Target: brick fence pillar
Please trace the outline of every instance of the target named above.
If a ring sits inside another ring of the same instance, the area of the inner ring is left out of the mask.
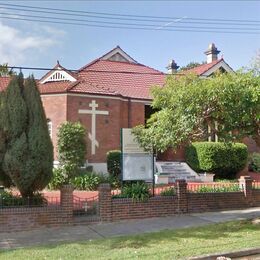
[[[239,180],[239,185],[242,190],[243,190],[248,206],[253,206],[253,202],[252,185],[252,181],[253,181],[250,176],[241,176]]]
[[[64,185],[60,190],[60,202],[63,213],[64,219],[64,221],[69,222],[73,221],[72,220],[73,214],[73,191],[74,189],[72,185]]]
[[[112,221],[112,201],[111,188],[110,184],[104,183],[105,184],[100,184],[98,189],[99,193],[99,212],[101,220],[102,221]]]
[[[177,180],[176,183],[177,202],[178,203],[177,208],[178,213],[187,213],[188,211],[188,199],[187,188],[187,184],[186,180]]]

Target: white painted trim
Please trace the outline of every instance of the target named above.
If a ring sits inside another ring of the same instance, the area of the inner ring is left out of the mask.
[[[47,82],[52,82],[69,81],[74,82],[77,80],[68,73],[62,69],[60,68],[56,68],[58,69],[54,69],[56,70],[54,71],[47,77],[43,80],[39,82],[43,84]],[[50,79],[57,73],[58,73],[63,76],[63,79]]]
[[[109,58],[110,58],[117,53],[118,53],[123,57],[129,62],[137,64],[137,62],[128,55],[122,51],[118,46],[117,48],[116,48],[112,51],[108,53],[101,58],[101,60],[109,60]]]
[[[213,66],[213,67],[201,75],[201,76],[206,77],[208,77],[209,76],[220,68],[222,67],[228,72],[234,72],[230,66],[224,61],[222,59],[222,61]]]

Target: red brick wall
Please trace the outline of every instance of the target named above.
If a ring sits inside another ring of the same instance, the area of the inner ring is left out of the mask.
[[[221,192],[219,193],[188,193],[188,212],[199,212],[216,211],[226,209],[235,209],[244,208],[248,207],[246,199],[244,196],[243,192]]]
[[[37,208],[12,208],[0,209],[0,228],[1,232],[9,232],[14,231],[31,230],[37,228],[44,227],[42,226],[48,227],[52,227],[57,226],[68,223],[68,219],[64,213],[61,207],[55,208],[48,208],[42,207],[44,208],[35,207]]]
[[[144,202],[135,202],[130,199],[112,198],[111,193],[110,184],[105,184],[101,185],[99,190],[100,194],[100,216],[102,221],[111,221],[127,219],[147,218],[163,216],[186,213],[202,212],[245,208],[260,205],[260,190],[252,190],[252,180],[247,178],[240,180],[241,187],[245,188],[240,192],[191,193],[186,190],[186,181],[182,180],[177,181],[176,188],[176,195],[171,197],[153,197]]]
[[[134,202],[130,199],[112,199],[112,220],[131,219],[143,218],[156,217],[160,217],[164,216],[173,215],[177,213],[177,200],[176,196],[172,197],[155,197],[151,198],[146,202]]]
[[[260,189],[256,190],[254,190],[252,191],[253,195],[253,202],[254,206],[258,206],[259,208],[260,204]]]
[[[243,142],[247,145],[249,153],[257,152],[260,153],[260,148],[252,138],[247,137],[243,139]]]
[[[74,96],[68,96],[68,110],[67,117],[69,121],[79,121],[87,128],[88,132],[91,132],[91,114],[79,114],[78,111],[80,109],[90,109],[89,104],[94,99],[98,105],[97,110],[109,111],[109,115],[97,115],[96,120],[96,138],[99,143],[99,147],[96,147],[96,154],[94,155],[91,154],[91,141],[87,136],[87,158],[89,162],[106,162],[106,153],[111,150],[120,149],[120,129],[129,127],[130,122],[131,127],[144,122],[144,104],[140,103],[135,103],[126,101],[119,99],[98,98],[94,97]],[[130,111],[127,109],[130,108]]]
[[[72,186],[68,185],[61,189],[60,205],[54,205],[39,207],[28,207],[10,208],[12,207],[4,208],[0,208],[0,232],[11,232],[16,231],[31,230],[36,228],[45,227],[51,227],[63,225],[72,223],[73,217],[73,190]]]
[[[50,119],[52,123],[52,140],[54,148],[54,158],[57,159],[57,148],[56,150],[57,144],[57,138],[58,128],[61,124],[67,120],[67,96],[65,95],[45,95],[41,97],[47,119]]]

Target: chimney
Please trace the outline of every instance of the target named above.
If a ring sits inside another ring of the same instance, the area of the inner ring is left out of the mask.
[[[172,74],[176,73],[178,68],[180,67],[176,65],[178,64],[172,59],[171,61],[170,59],[168,66],[166,67],[168,71],[167,70],[168,74]]]
[[[207,64],[212,62],[216,60],[218,60],[218,54],[220,53],[219,49],[218,51],[214,43],[210,43],[212,44],[209,44],[208,48],[204,53],[206,54],[207,58]]]

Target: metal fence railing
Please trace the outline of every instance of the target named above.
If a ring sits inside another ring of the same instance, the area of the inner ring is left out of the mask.
[[[90,198],[81,198],[77,196],[74,195],[73,198],[73,213],[75,216],[86,215],[97,215],[99,214],[98,201],[98,195],[94,196]]]
[[[42,207],[50,207],[59,206],[60,204],[59,198],[55,197],[42,197],[44,196],[36,197],[32,197],[24,198],[19,196],[11,197],[4,197],[0,195],[0,208],[23,208]]]
[[[260,182],[254,181],[252,183],[252,188],[255,189],[259,189],[260,191]]]
[[[210,192],[234,192],[241,191],[241,188],[238,182],[234,182],[228,183],[230,182],[224,183],[225,182],[221,182],[217,183],[188,183],[187,188],[188,191],[192,193],[203,193]]]

